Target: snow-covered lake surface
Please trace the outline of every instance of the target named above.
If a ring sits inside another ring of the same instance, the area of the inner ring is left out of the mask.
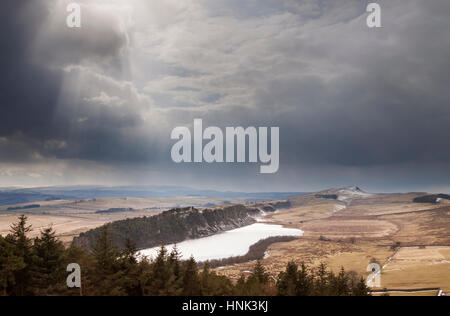
[[[204,238],[192,240],[188,240],[177,244],[177,249],[181,254],[183,259],[189,259],[192,255],[198,262],[203,261],[227,258],[234,256],[241,256],[247,254],[251,245],[252,245],[263,239],[279,236],[303,236],[303,231],[296,229],[285,228],[280,225],[275,225],[260,223],[251,225]],[[152,248],[143,250],[138,254],[152,258],[156,257],[160,247]],[[173,249],[173,245],[167,245],[169,252]]]

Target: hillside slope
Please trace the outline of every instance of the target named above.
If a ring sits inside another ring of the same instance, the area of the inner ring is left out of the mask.
[[[271,212],[275,211],[275,207],[269,204],[265,205],[256,205],[252,207],[246,207],[243,205],[238,205],[226,206],[221,208],[207,209],[200,210],[192,207],[173,209],[151,217],[136,218],[119,221],[109,224],[109,228],[114,242],[121,247],[123,247],[127,239],[134,241],[139,249],[149,248],[165,244],[179,243],[185,240],[206,237],[225,231],[249,225],[256,222],[253,216],[259,215],[263,212]],[[100,227],[81,234],[74,239],[74,244],[86,248],[92,248],[103,227]]]

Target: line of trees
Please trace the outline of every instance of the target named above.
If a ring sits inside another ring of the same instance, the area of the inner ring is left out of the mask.
[[[215,268],[254,261],[263,259],[268,249],[272,244],[277,243],[289,242],[297,239],[299,237],[289,236],[278,236],[274,237],[270,237],[259,241],[250,247],[248,252],[244,255],[214,260],[209,261],[208,263],[211,268]],[[202,268],[204,264],[203,262],[199,264]]]
[[[336,275],[323,264],[316,269],[311,269],[302,264],[289,263],[285,271],[276,278],[270,276],[259,260],[248,277],[243,276],[236,282],[211,270],[207,262],[200,271],[194,259],[183,261],[175,248],[170,254],[163,246],[154,260],[141,259],[136,258],[136,247],[132,241],[127,240],[125,246],[120,249],[113,243],[107,226],[103,229],[92,250],[88,251],[74,246],[67,248],[55,237],[55,232],[50,228],[42,230],[40,236],[33,239],[27,237],[31,229],[25,216],[21,216],[18,222],[12,225],[10,234],[4,238],[0,236],[0,295],[7,296],[80,295],[80,291],[67,288],[66,281],[67,275],[66,268],[69,263],[78,263],[82,268],[83,295],[102,296],[235,296],[273,296],[277,295],[286,296],[336,295],[347,296],[366,296],[369,291],[364,280],[355,273],[347,273],[343,269]]]

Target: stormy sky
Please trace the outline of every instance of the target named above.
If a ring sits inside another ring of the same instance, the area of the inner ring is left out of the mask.
[[[308,191],[337,186],[358,185],[370,191],[450,191],[450,0],[380,0],[383,28],[369,29],[366,25],[367,0],[77,0],[82,7],[82,28],[73,30],[65,26],[67,0],[3,0],[0,12],[1,55],[0,126],[0,186],[27,186],[93,184],[117,185],[130,184],[172,184],[215,189],[254,191]],[[173,164],[170,155],[172,129],[178,126],[192,127],[194,118],[202,118],[204,126],[275,126],[280,127],[280,168],[277,174],[259,175],[259,164]]]

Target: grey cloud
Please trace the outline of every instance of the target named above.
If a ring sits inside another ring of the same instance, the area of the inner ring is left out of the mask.
[[[128,70],[128,65],[122,60],[126,53],[126,49],[130,40],[119,14],[120,7],[104,5],[99,7],[95,2],[87,1],[80,2],[82,15],[82,28],[66,28],[66,21],[67,15],[66,6],[68,2],[58,0],[56,3],[36,1],[48,9],[48,13],[39,29],[39,32],[33,43],[33,57],[36,62],[43,62],[48,66],[50,65],[60,67],[83,64],[99,68],[106,72],[110,71],[119,70],[111,73],[117,77],[125,70]]]
[[[120,51],[125,42],[124,37],[109,21],[92,15],[92,21],[87,23],[80,33],[64,27],[65,7],[61,5],[52,11],[55,16],[51,16],[48,10],[46,1],[7,1],[2,11],[0,30],[3,38],[8,38],[7,44],[3,47],[1,64],[3,89],[1,95],[0,137],[4,140],[2,144],[2,161],[31,161],[36,158],[62,158],[100,160],[107,158],[111,160],[124,160],[127,153],[132,158],[137,148],[142,158],[141,148],[146,145],[136,145],[135,149],[130,147],[137,135],[128,135],[121,130],[142,125],[140,114],[136,109],[150,101],[139,96],[132,84],[108,76],[107,73],[119,73],[123,69],[110,70],[116,64],[105,61],[121,58]],[[98,98],[106,95],[111,100],[118,100],[121,106],[115,107],[102,102]],[[63,70],[73,64],[79,64],[88,74],[83,76],[83,71],[75,69]],[[67,146],[54,146],[57,141]],[[81,90],[72,89],[77,85]],[[102,148],[111,149],[102,152]]]
[[[8,0],[3,3],[0,15],[0,33],[4,41],[2,48],[2,57],[0,61],[2,90],[0,94],[1,109],[0,122],[0,136],[7,137],[19,132],[39,138],[50,136],[54,131],[48,123],[54,110],[60,87],[61,75],[42,66],[31,64],[28,53],[33,39],[36,35],[36,30],[45,16],[45,11],[42,7],[37,6],[30,10],[30,1],[12,1]]]
[[[318,188],[341,181],[347,184],[364,184],[369,187],[412,187],[413,183],[449,185],[450,180],[444,174],[450,163],[449,55],[450,3],[445,0],[404,0],[382,1],[384,26],[380,31],[365,27],[365,0],[294,0],[149,2],[137,0],[129,1],[136,8],[134,24],[124,26],[119,5],[102,10],[86,1],[86,25],[80,32],[56,27],[65,16],[48,16],[44,6],[30,4],[34,10],[24,10],[25,5],[7,0],[0,30],[3,36],[15,33],[2,52],[2,83],[9,87],[1,92],[0,147],[7,154],[0,155],[0,161],[10,161],[17,157],[89,161],[126,170],[148,166],[171,178],[184,173],[186,181],[210,182],[219,175],[230,186],[236,176],[242,185],[260,185],[262,177],[252,176],[254,170],[249,166],[209,166],[173,165],[170,160],[170,130],[176,126],[192,124],[193,118],[203,118],[206,125],[221,126],[281,126],[281,170],[270,181],[279,184],[300,185],[304,180]],[[290,172],[306,175],[293,180]],[[26,18],[27,24],[14,22]],[[385,173],[385,182],[380,176]]]

